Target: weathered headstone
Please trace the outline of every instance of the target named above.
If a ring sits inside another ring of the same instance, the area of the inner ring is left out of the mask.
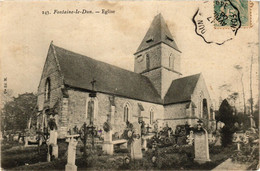
[[[141,142],[142,144],[141,135],[141,125],[139,123],[135,122],[133,124],[133,134],[134,132],[133,139],[134,139],[132,143],[131,144],[131,158],[134,159],[142,159],[142,147]]]
[[[102,148],[104,152],[105,153],[111,155],[113,155],[114,150],[114,146],[112,142],[112,135],[113,133],[111,123],[111,119],[112,113],[111,116],[107,115],[107,120],[104,124],[103,126],[104,132],[104,140]]]
[[[209,154],[209,149],[208,138],[208,134],[206,130],[200,127],[197,128],[199,129],[195,131],[194,141],[195,155],[195,159],[193,159],[199,163],[204,163],[208,161],[210,161]]]
[[[78,135],[73,135],[75,136],[68,137],[67,142],[69,142],[68,149],[67,164],[65,167],[65,171],[75,171],[77,170],[77,166],[75,165],[76,153],[76,148],[78,141],[75,139],[73,138]]]
[[[48,148],[47,161],[51,161],[51,157],[54,156],[54,158],[58,158],[58,150],[57,139],[58,135],[56,130],[51,130],[50,133],[50,137],[47,141],[46,144],[47,142]]]
[[[143,148],[146,152],[148,150],[147,145],[147,139],[145,138],[143,138],[143,143],[142,150]]]
[[[215,144],[213,145],[217,146],[221,146],[221,138],[220,133],[217,129],[216,133],[216,137]]]
[[[243,132],[238,132],[234,133],[233,137],[234,135],[234,142],[237,143],[237,151],[241,151],[241,149],[242,137],[244,136]]]
[[[111,155],[113,155],[114,149],[114,147],[112,141],[112,130],[111,130],[107,132],[105,130],[104,133],[104,139],[103,148],[102,146],[104,153]]]
[[[27,148],[28,144],[28,137],[25,137],[25,145]]]

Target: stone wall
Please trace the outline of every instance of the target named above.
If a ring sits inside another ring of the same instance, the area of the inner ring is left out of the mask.
[[[154,120],[163,118],[163,106],[161,105],[130,99],[122,97],[114,97],[115,111],[113,122],[112,128],[113,126],[113,132],[117,132],[120,134],[122,133],[126,125],[123,119],[124,115],[124,107],[127,103],[129,107],[130,122],[138,121],[138,116],[143,116],[146,123],[149,123],[150,115],[150,111],[152,107],[154,110]],[[68,108],[68,128],[66,129],[71,129],[76,126],[79,128],[83,125],[83,123],[87,121],[87,115],[88,103],[87,103],[90,99],[88,92],[84,92],[71,89],[68,91],[69,95]],[[103,124],[107,119],[107,115],[111,113],[111,104],[109,98],[111,98],[111,95],[101,93],[97,93],[97,97],[95,97],[94,118],[94,123],[97,127],[97,129],[103,129]],[[142,105],[145,111],[140,111],[138,103]]]
[[[185,124],[185,122],[189,120],[185,119],[185,118],[189,116],[189,113],[187,108],[186,107],[188,103],[182,103],[178,104],[175,104],[164,106],[164,111],[165,121],[163,122],[167,122],[170,127],[175,131],[176,125],[181,124]]]
[[[38,110],[42,112],[37,116],[37,127],[42,129],[43,130],[44,123],[46,127],[47,121],[44,121],[44,118],[47,119],[47,115],[46,117],[44,109],[47,108],[52,108],[57,102],[58,111],[58,115],[55,116],[56,122],[59,128],[61,117],[60,118],[61,113],[60,109],[62,108],[62,102],[61,104],[62,99],[62,95],[61,88],[63,85],[62,77],[59,71],[53,51],[53,50],[50,46],[44,66],[40,82],[38,88],[37,98],[37,102]],[[46,81],[48,78],[50,81],[50,99],[46,101],[45,97]]]
[[[162,73],[162,68],[158,68],[153,70],[152,70],[148,72],[143,73],[142,75],[143,75],[149,78],[149,79],[152,83],[156,90],[157,90],[158,94],[161,94],[162,84],[161,85]]]
[[[146,50],[140,52],[135,55],[135,59],[134,72],[139,73],[141,73],[147,70],[148,68],[146,67],[147,65],[147,54],[149,58],[149,68],[149,69],[153,69],[161,66],[161,45],[159,44],[154,46]]]
[[[165,94],[167,93],[170,86],[173,80],[180,78],[180,75],[174,72],[164,68],[162,68],[161,79],[161,98],[164,98]]]
[[[161,45],[161,65],[164,67],[169,68],[173,70],[181,73],[181,53],[173,48],[163,43]],[[171,61],[171,65],[170,63]],[[169,59],[170,58],[172,59]]]
[[[211,99],[209,93],[207,89],[206,84],[202,75],[203,74],[201,74],[196,86],[194,92],[191,97],[192,100],[196,106],[197,107],[195,113],[196,111],[195,116],[201,118],[203,111],[202,107],[202,103],[203,99],[207,99],[208,116],[208,117],[212,119],[212,116],[210,116],[210,108],[212,105]]]
[[[42,75],[39,86],[38,87],[38,94],[37,92],[38,97],[37,102],[38,106],[38,110],[42,111],[45,105],[50,105],[48,106],[53,107],[57,101],[61,96],[61,87],[63,84],[61,75],[59,71],[58,70],[57,64],[51,48],[50,46],[47,57],[43,70]],[[50,91],[51,89],[50,97],[50,101],[48,102],[45,101],[45,87],[47,78],[51,79],[50,80]]]

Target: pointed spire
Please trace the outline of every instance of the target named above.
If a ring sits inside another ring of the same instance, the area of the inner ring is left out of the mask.
[[[144,38],[138,48],[136,53],[148,48],[154,45],[162,42],[170,46],[175,49],[175,50],[180,51],[177,46],[169,29],[164,19],[161,14],[160,12],[159,14],[155,16],[150,27],[147,32]]]

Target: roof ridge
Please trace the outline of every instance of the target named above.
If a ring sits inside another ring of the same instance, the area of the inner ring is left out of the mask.
[[[173,81],[182,79],[194,76],[199,75],[201,75],[201,73],[197,73],[197,74],[190,75],[179,78],[178,78],[174,80]]]

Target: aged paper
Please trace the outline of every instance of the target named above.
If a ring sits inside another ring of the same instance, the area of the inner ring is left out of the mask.
[[[259,94],[258,90],[259,66],[259,15],[258,10],[259,2],[255,1],[235,0],[218,0],[216,1],[67,1],[0,1],[0,37],[1,109],[2,121],[1,132],[2,142],[6,141],[6,135],[23,135],[30,138],[29,134],[24,134],[21,126],[15,126],[15,131],[10,124],[19,123],[29,130],[33,125],[41,130],[49,130],[49,120],[56,119],[58,139],[66,139],[66,133],[75,131],[74,127],[81,127],[85,121],[93,124],[102,138],[103,125],[106,120],[110,122],[113,133],[109,132],[110,138],[121,137],[128,122],[137,122],[141,117],[150,128],[154,131],[169,125],[174,133],[178,125],[188,124],[195,127],[198,119],[203,118],[206,105],[206,116],[208,131],[216,128],[216,113],[225,98],[235,111],[251,117],[250,126],[258,130],[258,121],[252,120],[254,112],[259,111]],[[33,93],[35,97],[35,103],[33,109],[23,109],[19,113],[30,113],[29,115],[23,114],[19,122],[5,119],[17,116],[9,116],[5,105],[26,93]],[[22,169],[39,169],[35,166],[25,168],[41,161],[46,162],[47,157],[43,157],[35,162],[29,162],[25,158],[15,164],[10,157],[11,151],[7,153],[3,147],[2,168],[11,169],[25,165]],[[155,169],[214,169],[210,168],[171,165],[164,167],[163,161],[157,157],[148,159],[146,155],[141,155],[144,160],[148,160]],[[186,98],[180,99],[182,95],[192,90],[185,85],[192,85],[192,79],[173,83],[172,81],[197,74],[202,81],[194,90],[203,89],[196,94],[192,92]],[[122,155],[122,167],[118,168],[115,163],[115,169],[148,169],[140,166],[136,167],[127,153]],[[77,58],[75,53],[103,62],[93,69],[89,69],[93,64],[83,66],[84,60]],[[44,68],[50,64],[47,57],[52,55],[52,50],[57,63],[56,68],[47,73]],[[52,81],[52,76],[57,70],[63,72],[59,77],[64,85]],[[106,166],[101,167],[99,162],[91,165],[90,169],[112,169]],[[57,113],[49,116],[47,112],[54,111],[55,105],[60,106]],[[73,160],[73,165],[66,165],[67,169],[77,169]],[[61,61],[65,55],[71,56],[68,61]],[[229,165],[221,169],[233,169]],[[64,169],[65,165],[53,169]],[[132,72],[121,71],[118,67]],[[210,148],[209,157],[213,155]],[[78,169],[87,167],[79,165]],[[158,73],[154,74],[158,69],[162,69]],[[142,76],[134,76],[133,72]],[[158,50],[151,49],[158,46]],[[75,54],[75,61],[71,58]],[[110,69],[107,64],[113,65]],[[214,156],[211,162],[215,163]],[[178,90],[173,86],[178,85]],[[63,111],[68,108],[68,113]],[[55,94],[56,90],[61,92]],[[108,144],[107,149],[111,150]]]

